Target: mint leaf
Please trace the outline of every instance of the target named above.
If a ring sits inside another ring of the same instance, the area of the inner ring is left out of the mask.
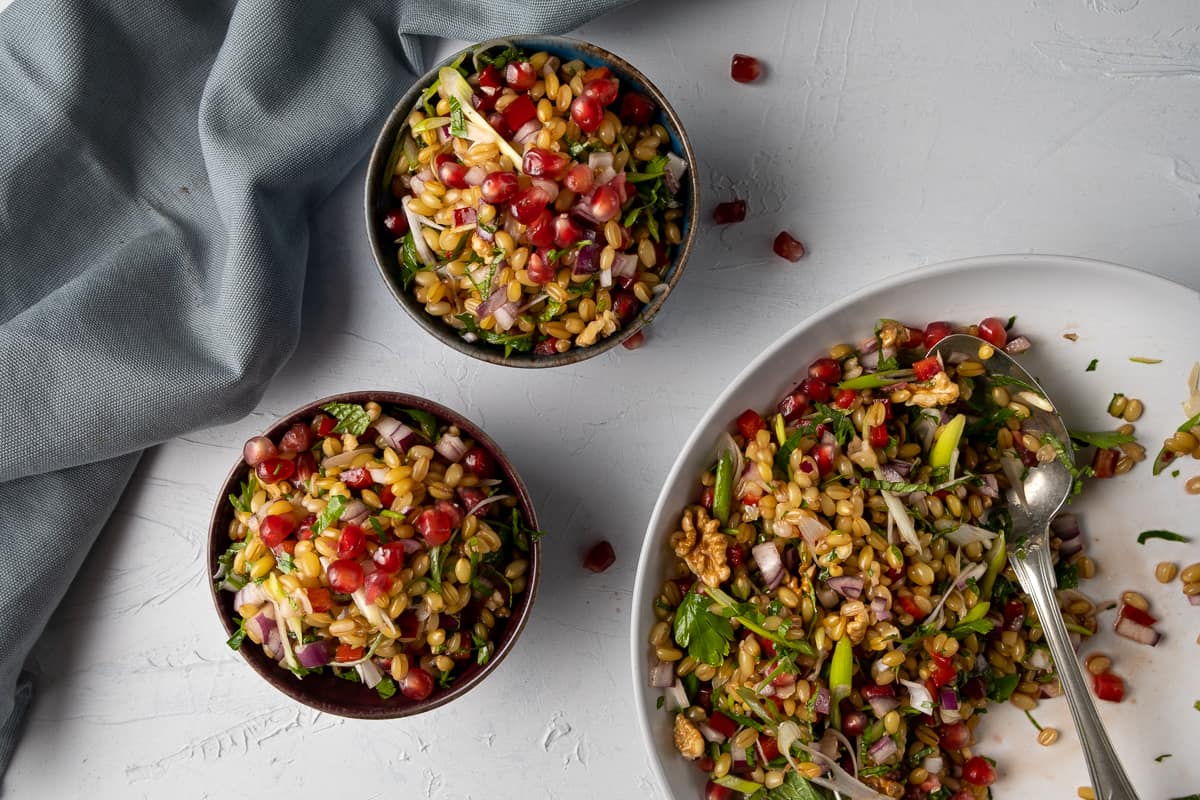
[[[510,357],[513,351],[526,352],[530,351],[534,348],[533,333],[504,334],[478,328],[474,316],[468,313],[464,313],[455,317],[465,324],[467,331],[473,333],[484,341],[490,344],[502,345],[505,349],[505,357]]]
[[[332,433],[349,433],[356,436],[363,434],[370,425],[370,418],[363,405],[343,403],[329,403],[321,408],[339,420]]]
[[[347,499],[340,495],[334,495],[329,498],[326,506],[317,517],[315,522],[311,529],[314,535],[319,535],[332,525],[338,520],[345,509],[348,503]]]
[[[730,651],[730,644],[734,637],[732,626],[727,618],[714,614],[708,610],[709,600],[692,589],[684,598],[676,612],[674,628],[674,637],[679,644],[687,648],[693,659],[712,666],[719,666]]]
[[[427,440],[434,441],[437,437],[437,431],[438,425],[436,417],[430,413],[426,411],[418,409],[402,409],[402,413],[414,422]]]
[[[549,297],[546,307],[538,317],[538,322],[547,322],[552,320],[564,311],[566,307],[564,304]]]

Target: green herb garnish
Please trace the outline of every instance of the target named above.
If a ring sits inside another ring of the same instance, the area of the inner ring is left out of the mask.
[[[1076,564],[1059,561],[1054,568],[1058,589],[1074,589],[1078,587],[1079,583],[1079,570]]]
[[[311,529],[314,535],[320,535],[338,520],[348,504],[348,500],[344,496],[338,495],[334,495],[329,498],[326,506],[319,514]]]
[[[1096,370],[1098,362],[1098,359],[1093,358],[1088,365],[1085,370],[1087,372],[1092,372]]]
[[[420,258],[415,245],[414,234],[411,230],[405,234],[397,254],[400,270],[400,278],[403,288],[407,290],[415,278],[416,273],[426,270],[426,266]]]
[[[246,629],[246,619],[240,617],[239,622],[239,627],[227,641],[227,645],[233,650],[239,650],[247,634]]]
[[[409,409],[407,408],[400,411],[416,424],[419,430],[427,440],[434,441],[437,437],[438,422],[434,415],[426,411],[419,409]]]
[[[734,634],[729,619],[709,611],[711,600],[692,590],[687,593],[677,609],[674,625],[674,638],[680,645],[688,648],[688,654],[697,661],[712,666],[720,666],[729,653]]]
[[[1165,754],[1161,754],[1154,759],[1156,763],[1161,763],[1168,758],[1172,757],[1172,754],[1168,753],[1163,753]]]
[[[1069,434],[1073,442],[1078,445],[1095,447],[1099,449],[1110,449],[1115,448],[1122,444],[1134,442],[1136,438],[1130,434],[1125,434],[1114,431],[1104,431],[1092,432],[1071,430]]]
[[[287,574],[293,572],[296,568],[293,556],[284,550],[278,557],[276,562],[282,573]]]
[[[467,136],[467,129],[461,104],[457,97],[451,97],[449,101],[450,107],[450,135],[462,138]]]
[[[363,434],[370,425],[370,416],[362,405],[346,403],[329,403],[322,407],[322,410],[332,415],[339,421],[332,433],[347,433],[357,436]]]
[[[246,513],[251,513],[251,505],[253,497],[258,488],[258,482],[255,472],[251,471],[248,476],[248,480],[241,484],[241,490],[240,495],[229,494],[229,500],[236,510]]]
[[[390,699],[396,692],[397,688],[395,682],[389,677],[385,677],[376,685],[375,690],[382,699]]]
[[[852,379],[845,380],[838,384],[839,389],[852,389],[857,390],[882,388],[895,383],[907,381],[914,377],[914,371],[907,369],[895,369],[893,370],[883,370],[864,374]]]
[[[1189,538],[1180,534],[1164,530],[1148,530],[1138,534],[1137,541],[1140,544],[1144,544],[1151,539],[1159,539],[1167,541],[1187,543],[1191,541]]]
[[[474,334],[489,344],[503,345],[506,358],[510,357],[513,351],[528,352],[534,348],[533,332],[513,334],[498,333],[493,331],[479,329],[474,316],[468,313],[457,315],[456,318],[463,322],[467,331]]]

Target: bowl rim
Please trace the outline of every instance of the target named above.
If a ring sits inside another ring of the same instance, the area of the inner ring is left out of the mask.
[[[535,369],[579,363],[613,349],[633,336],[652,321],[673,292],[683,273],[691,254],[699,226],[700,188],[697,158],[680,118],[663,93],[639,70],[623,58],[591,42],[557,35],[530,34],[488,39],[461,49],[435,65],[412,84],[389,114],[370,153],[364,191],[364,216],[372,255],[385,284],[397,302],[424,330],[455,350],[477,359],[502,366]],[[658,104],[667,127],[676,137],[687,165],[685,179],[690,197],[685,215],[687,232],[680,244],[663,291],[655,294],[633,323],[587,348],[575,348],[549,357],[520,353],[507,357],[494,345],[466,342],[451,329],[425,312],[408,293],[393,280],[388,268],[394,256],[387,249],[394,246],[378,232],[379,192],[377,188],[396,135],[422,92],[436,77],[437,71],[463,54],[498,45],[524,43],[548,49],[575,49],[624,73]]]
[[[1136,275],[1137,279],[1200,298],[1200,292],[1164,277],[1132,266],[1085,257],[1034,253],[1006,254],[1001,253],[942,261],[888,275],[824,306],[777,336],[754,356],[709,404],[678,451],[675,459],[664,478],[647,523],[638,557],[631,603],[629,636],[630,676],[632,683],[633,711],[652,770],[666,796],[676,796],[659,753],[661,747],[651,726],[648,702],[654,690],[647,686],[649,667],[643,626],[643,610],[658,576],[649,576],[649,566],[655,551],[667,544],[659,534],[668,515],[677,512],[666,507],[668,488],[676,483],[690,453],[701,444],[701,434],[712,427],[717,413],[750,377],[782,351],[794,346],[796,339],[808,330],[874,296],[901,288],[909,284],[965,271],[1001,268],[1015,264],[1063,268],[1096,275]]]
[[[394,719],[417,715],[449,703],[471,690],[492,673],[514,648],[530,617],[540,584],[541,564],[540,540],[532,539],[529,544],[527,583],[518,605],[510,616],[491,659],[479,668],[469,667],[466,674],[444,690],[435,690],[426,700],[393,704],[372,692],[360,705],[314,697],[304,683],[269,659],[260,649],[248,652],[238,649],[239,657],[268,684],[297,702],[325,713],[354,719]],[[364,403],[371,401],[427,411],[443,422],[455,425],[495,458],[532,530],[539,530],[535,509],[527,488],[510,460],[493,439],[465,416],[434,401],[415,395],[387,390],[356,390],[334,394],[306,404],[279,418],[260,434],[276,439],[293,424],[309,419],[329,402]],[[207,577],[215,573],[217,556],[226,550],[229,543],[227,528],[231,514],[227,499],[250,469],[241,455],[227,475],[216,498],[209,521],[206,559]],[[207,581],[214,607],[226,633],[231,636],[237,629],[227,604],[233,602],[230,593],[219,589],[210,576]],[[330,676],[317,676],[329,680],[338,680]]]

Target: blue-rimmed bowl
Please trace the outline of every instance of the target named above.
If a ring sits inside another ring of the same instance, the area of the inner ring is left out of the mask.
[[[394,298],[423,329],[452,348],[476,358],[503,366],[537,368],[574,364],[610,350],[632,336],[655,317],[682,276],[694,242],[699,212],[699,186],[696,158],[679,118],[661,91],[636,68],[618,56],[592,43],[557,36],[531,35],[485,41],[464,49],[439,63],[414,84],[393,109],[377,139],[369,161],[365,192],[365,214],[369,240],[377,265]],[[515,352],[505,356],[502,348],[482,342],[465,342],[456,330],[430,314],[401,283],[395,238],[383,227],[383,216],[398,204],[390,189],[391,176],[385,174],[394,142],[425,88],[437,79],[438,70],[455,62],[462,54],[509,43],[531,52],[545,51],[566,61],[579,59],[590,67],[605,66],[621,81],[622,91],[630,88],[649,96],[658,107],[656,121],[668,131],[672,150],[688,163],[679,194],[684,213],[680,220],[682,239],[667,270],[662,275],[666,289],[653,295],[636,320],[591,346],[546,356]]]

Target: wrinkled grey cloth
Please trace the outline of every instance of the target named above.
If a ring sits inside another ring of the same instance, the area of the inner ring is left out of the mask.
[[[388,111],[422,70],[419,35],[479,40],[505,33],[566,31],[628,0],[386,0],[355,2],[263,0],[19,0],[0,16],[0,435],[0,689],[0,778],[9,762],[33,686],[22,665],[124,489],[143,449],[195,428],[230,421],[250,411],[297,343],[308,243],[308,214],[364,155]]]

